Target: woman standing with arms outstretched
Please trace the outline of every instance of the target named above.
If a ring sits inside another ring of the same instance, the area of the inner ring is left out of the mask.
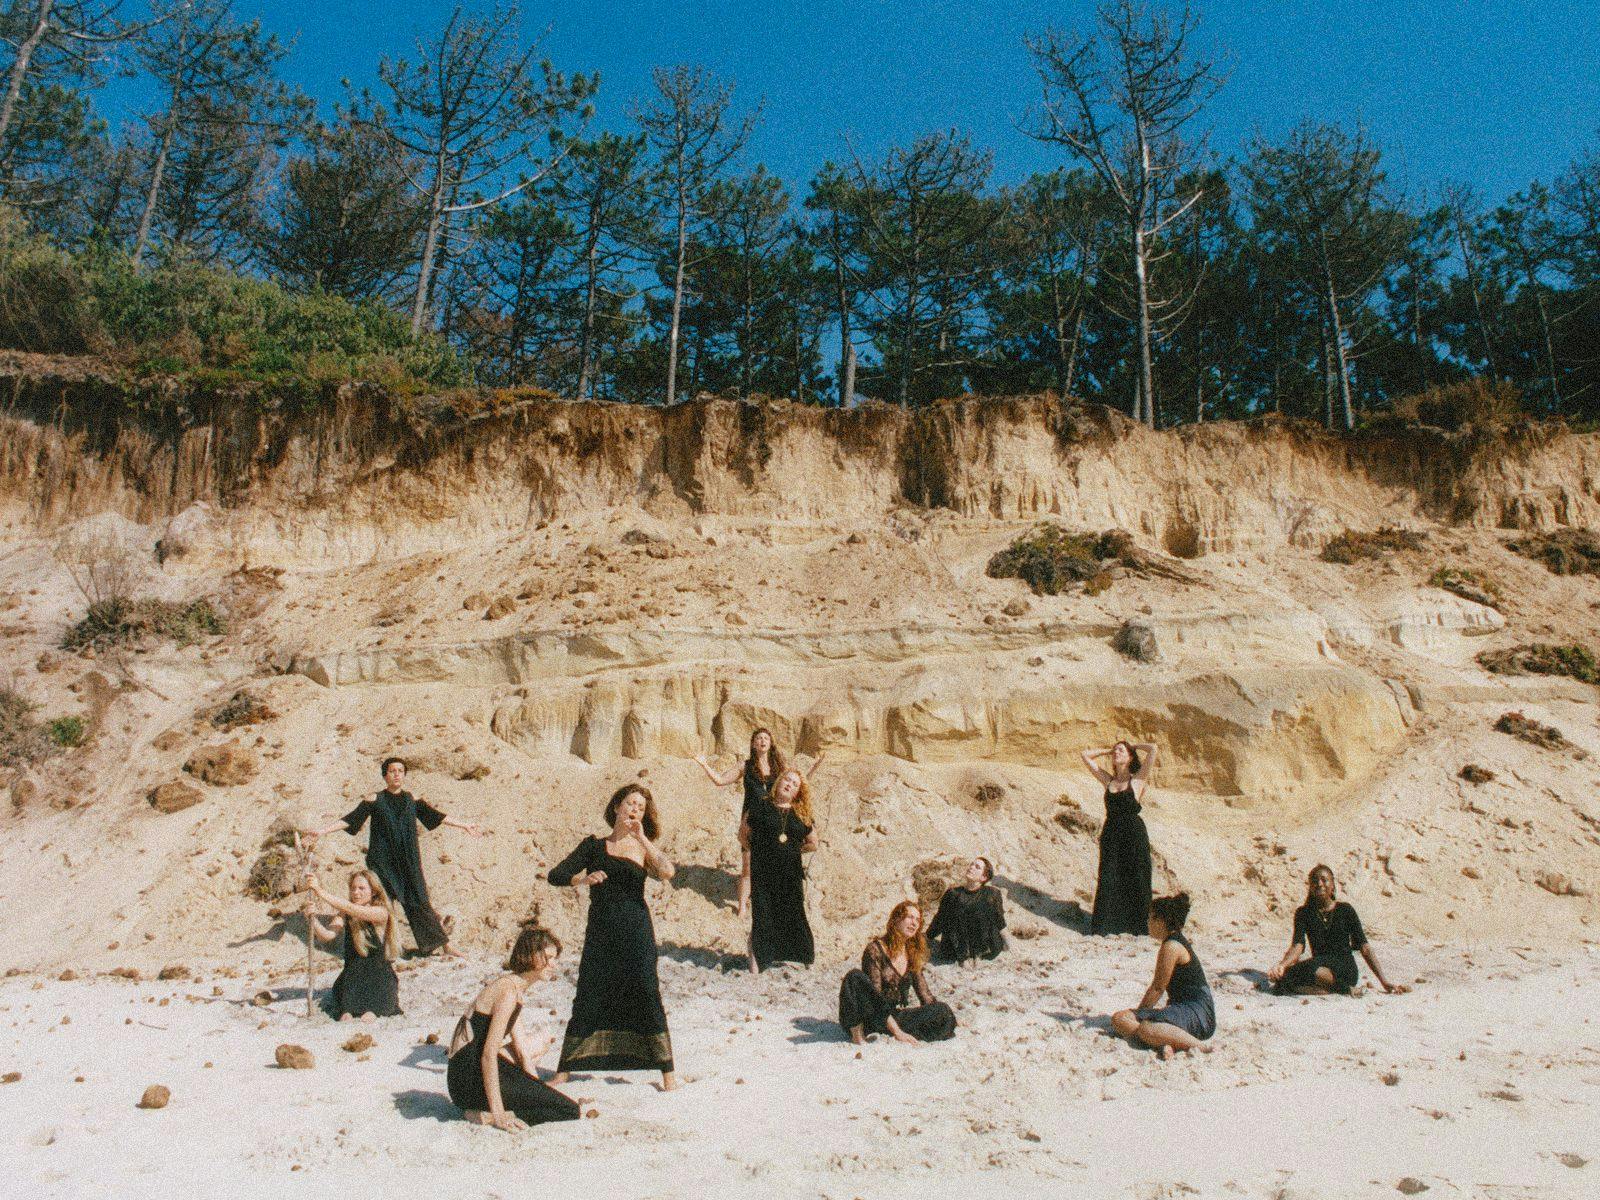
[[[1097,935],[1122,934],[1146,934],[1152,894],[1152,869],[1148,832],[1139,811],[1158,752],[1154,743],[1133,744],[1121,739],[1111,747],[1086,750],[1081,756],[1085,766],[1105,788],[1106,815],[1099,841],[1100,857],[1090,933]],[[1109,757],[1110,773],[1097,763]]]
[[[547,875],[552,885],[589,888],[589,906],[576,993],[555,1081],[563,1084],[573,1071],[626,1070],[660,1070],[664,1091],[675,1087],[672,1047],[659,986],[656,939],[644,892],[646,878],[670,881],[675,867],[654,844],[660,830],[652,795],[644,786],[629,783],[613,794],[604,812],[611,831],[605,838],[589,836]]]
[[[794,962],[809,965],[814,961],[814,942],[805,907],[804,855],[814,852],[818,844],[807,781],[797,768],[789,767],[777,779],[769,797],[757,797],[744,811],[739,838],[751,865],[752,923],[749,948],[751,972],[759,972],[775,962]]]

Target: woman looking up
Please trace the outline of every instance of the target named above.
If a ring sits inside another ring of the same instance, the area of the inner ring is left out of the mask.
[[[1097,935],[1145,933],[1152,894],[1152,870],[1148,832],[1139,811],[1158,752],[1154,744],[1132,744],[1123,740],[1110,747],[1087,750],[1081,756],[1085,766],[1103,786],[1106,816],[1099,839],[1100,856],[1090,932]],[[1098,766],[1099,759],[1109,759],[1110,773]]]

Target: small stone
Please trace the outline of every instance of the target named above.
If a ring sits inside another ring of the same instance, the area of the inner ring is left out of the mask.
[[[588,1119],[593,1119],[599,1116],[598,1110],[594,1108],[590,1108],[585,1113],[585,1117]]]
[[[1006,604],[1001,610],[1003,614],[1009,617],[1020,617],[1026,615],[1032,608],[1026,599],[1016,598]]]
[[[1429,1185],[1414,1177],[1403,1177],[1395,1186],[1398,1191],[1406,1195],[1414,1195],[1429,1190]]]
[[[1578,1169],[1587,1165],[1588,1160],[1577,1154],[1569,1152],[1556,1153],[1557,1160],[1569,1168]]]
[[[313,1054],[305,1047],[293,1044],[280,1044],[275,1051],[275,1060],[278,1067],[283,1069],[306,1070],[314,1068],[315,1062]]]
[[[8,1084],[20,1081],[23,1075],[18,1071],[9,1071],[0,1076],[0,1084]]]
[[[78,979],[77,973],[72,968],[66,968],[57,977],[59,981],[66,982],[74,981]]]
[[[264,990],[255,994],[250,1001],[252,1005],[258,1007],[267,1007],[273,1002],[273,994],[269,991]]]
[[[169,1104],[171,1096],[169,1088],[163,1085],[153,1084],[145,1089],[137,1105],[140,1109],[163,1109]]]
[[[342,1049],[348,1052],[357,1053],[371,1049],[375,1044],[375,1039],[369,1034],[365,1032],[358,1032],[349,1039],[342,1045]]]
[[[172,964],[163,967],[159,972],[157,978],[161,981],[171,981],[186,980],[191,978],[191,971],[187,965],[179,964]]]
[[[216,786],[235,786],[248,783],[256,777],[260,770],[260,760],[255,751],[236,740],[199,749],[185,764],[184,770],[204,782]]]
[[[1400,1081],[1400,1076],[1394,1072],[1386,1072],[1381,1077],[1382,1082],[1387,1086],[1392,1087],[1397,1086]]]
[[[199,803],[203,797],[199,789],[180,781],[172,781],[157,786],[147,794],[148,804],[157,811],[166,814],[176,813]]]
[[[423,1044],[430,1045],[437,1045],[441,1039],[437,1032],[432,1032],[425,1037]]]

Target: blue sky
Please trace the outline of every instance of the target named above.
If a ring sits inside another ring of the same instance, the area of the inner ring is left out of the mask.
[[[1550,180],[1584,149],[1600,143],[1600,0],[1380,0],[1338,5],[1307,0],[1214,0],[1202,5],[1201,48],[1227,58],[1231,79],[1204,116],[1217,152],[1236,153],[1256,128],[1274,137],[1303,117],[1364,124],[1386,152],[1394,179],[1419,199],[1440,182],[1462,179],[1496,201],[1538,179]],[[1038,93],[1022,36],[1049,26],[1074,27],[1094,10],[1087,0],[1009,3],[810,0],[802,3],[648,3],[641,0],[528,0],[523,21],[559,69],[602,72],[599,124],[622,129],[631,103],[648,92],[650,67],[691,61],[735,79],[744,100],[765,99],[764,119],[749,153],[800,188],[824,159],[844,155],[847,132],[865,156],[934,129],[961,128],[995,154],[997,183],[1059,164],[1056,148],[1038,145],[1018,131]],[[326,103],[341,96],[340,78],[369,83],[380,54],[407,55],[416,34],[441,23],[450,6],[436,0],[236,0],[240,14],[259,13],[268,27],[297,41],[286,74]]]

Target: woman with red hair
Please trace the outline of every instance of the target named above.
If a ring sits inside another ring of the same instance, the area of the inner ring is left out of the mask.
[[[935,1000],[923,973],[929,957],[920,907],[913,901],[902,901],[892,909],[884,934],[871,940],[864,950],[861,968],[849,972],[842,982],[839,1001],[840,1022],[856,1045],[864,1043],[869,1033],[887,1033],[898,1041],[909,1044],[950,1039],[956,1027],[956,1018],[948,1005]],[[907,1002],[913,988],[920,1003],[913,1007]]]

